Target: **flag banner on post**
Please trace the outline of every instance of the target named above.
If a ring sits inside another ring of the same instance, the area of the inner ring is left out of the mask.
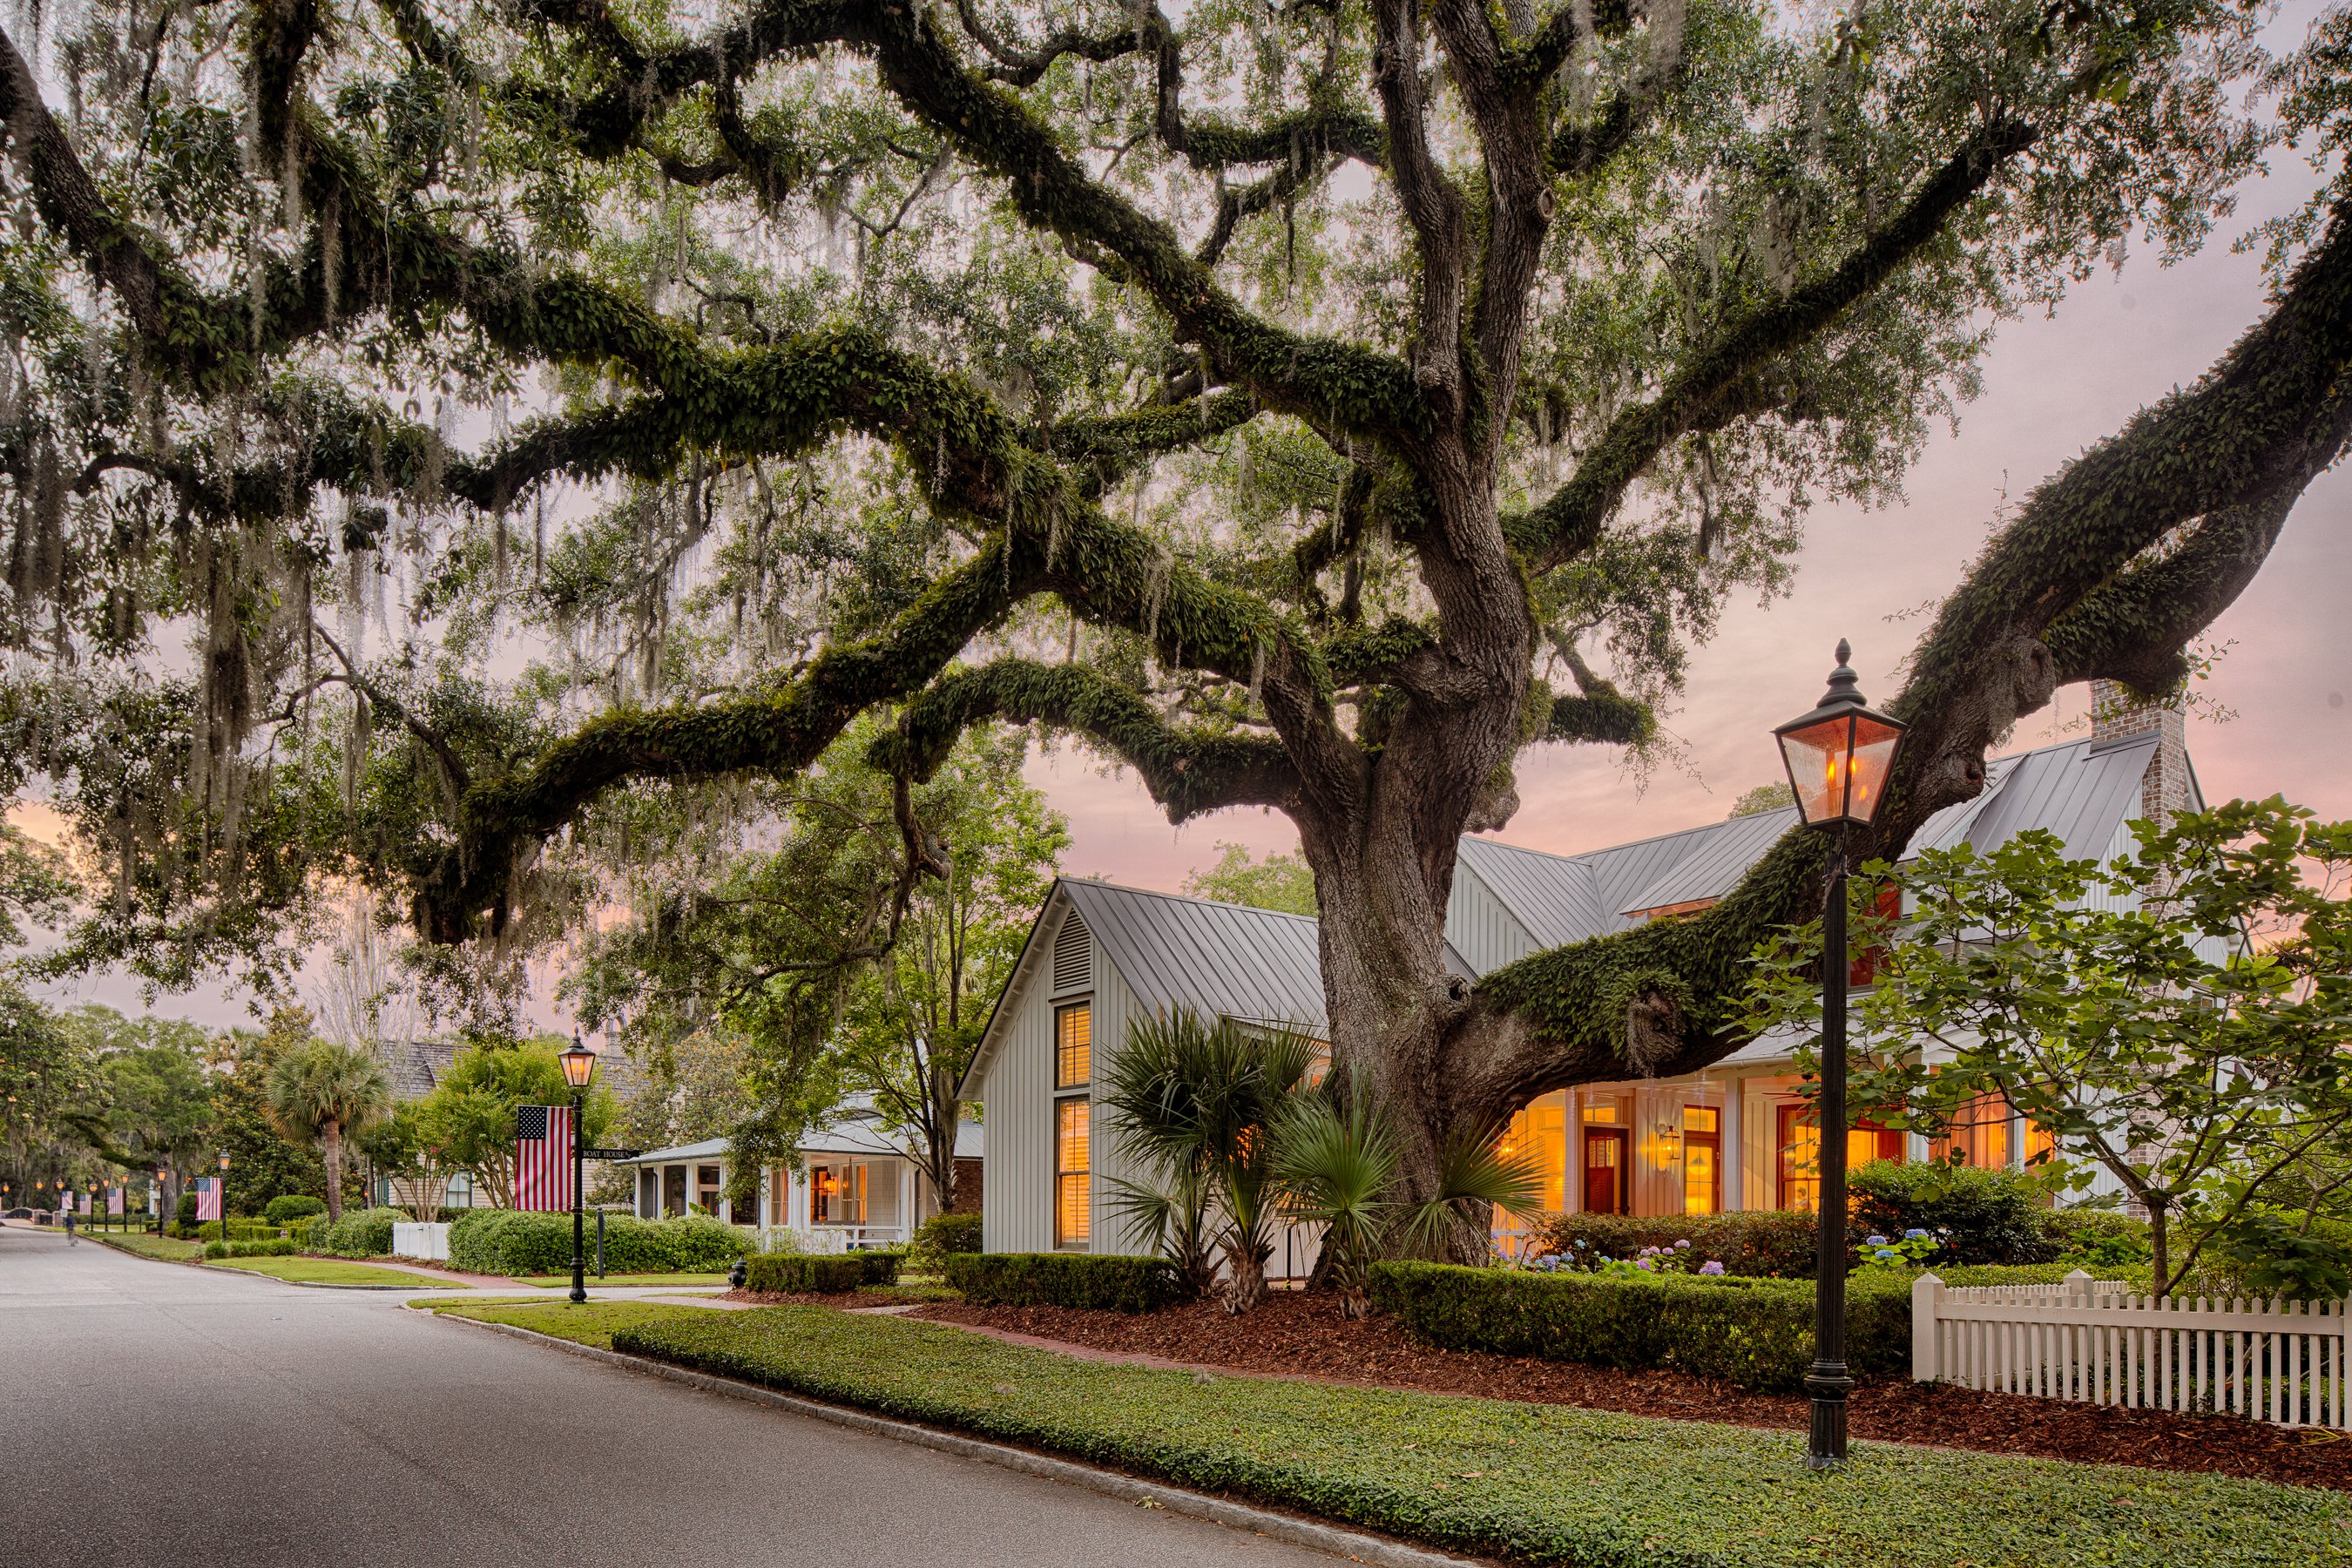
[[[111,1215],[121,1215],[125,1214],[125,1194],[121,1188],[110,1189],[107,1197],[107,1213]]]
[[[569,1107],[530,1106],[518,1107],[515,1208],[525,1211],[567,1212],[573,1206],[572,1171],[573,1111]]]
[[[87,1217],[91,1212],[89,1194],[79,1194],[77,1197],[79,1214]]]
[[[197,1195],[197,1220],[201,1223],[220,1221],[223,1217],[222,1210],[223,1190],[222,1179],[215,1177],[196,1178],[193,1184]]]

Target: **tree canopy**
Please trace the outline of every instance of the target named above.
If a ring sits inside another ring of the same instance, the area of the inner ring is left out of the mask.
[[[865,721],[870,763],[898,781],[901,903],[937,847],[910,800],[969,727],[996,720],[1068,735],[1138,773],[1173,822],[1246,805],[1287,814],[1315,876],[1335,1071],[1399,1103],[1424,1187],[1446,1133],[1567,1081],[1700,1065],[1725,1052],[1740,956],[1811,899],[1820,847],[1793,837],[1706,915],[1529,958],[1471,991],[1444,969],[1440,935],[1458,835],[1509,821],[1515,756],[1536,744],[1644,747],[1729,595],[1779,591],[1819,498],[1889,501],[1930,426],[1969,395],[1990,331],[2136,244],[2191,250],[2281,136],[2341,141],[2345,14],[2280,63],[2255,47],[2256,11],[2211,0],[1908,0],[1830,10],[1738,0],[1192,5],[758,0],[723,10],[590,0],[259,0],[193,9],[106,0],[0,37],[9,229],[0,244],[0,506],[9,527],[0,789],[48,788],[73,821],[94,903],[51,967],[123,962],[165,985],[229,964],[282,976],[331,894],[355,883],[408,911],[462,997],[509,994],[520,962],[598,909],[653,811],[692,824],[737,820]],[[1984,752],[2061,683],[2105,675],[2158,694],[2179,680],[2182,646],[2237,595],[2346,436],[2352,241],[2335,182],[2271,232],[2274,302],[2221,363],[2034,490],[1937,610],[1894,709],[1915,726],[1880,831],[1885,846],[1982,785]]]

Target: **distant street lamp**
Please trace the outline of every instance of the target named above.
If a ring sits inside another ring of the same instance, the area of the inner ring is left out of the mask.
[[[1849,826],[1870,827],[1875,821],[1905,729],[1903,723],[1867,708],[1850,664],[1851,647],[1842,638],[1827,691],[1817,709],[1774,730],[1804,824],[1834,831],[1823,914],[1823,1000],[1818,1155],[1816,1357],[1804,1382],[1811,1401],[1808,1468],[1842,1468],[1847,1457],[1847,1395],[1853,1385],[1845,1358],[1845,1236],[1847,1218],[1846,1010],[1849,974],[1846,926]]]
[[[230,1167],[230,1155],[225,1151],[218,1155],[217,1212],[218,1237],[226,1247],[228,1238],[226,1178]]]
[[[572,1047],[559,1056],[565,1079],[572,1090],[573,1108],[573,1142],[574,1226],[570,1300],[573,1304],[585,1303],[587,1297],[584,1286],[584,1220],[583,1194],[584,1148],[584,1094],[595,1071],[597,1054],[585,1047],[576,1031]]]

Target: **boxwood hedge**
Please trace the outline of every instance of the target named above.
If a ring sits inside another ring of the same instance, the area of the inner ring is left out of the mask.
[[[770,1293],[845,1293],[867,1285],[885,1286],[896,1283],[902,1255],[895,1252],[872,1251],[827,1256],[792,1254],[758,1254],[746,1258],[746,1289]]]
[[[1797,1391],[1813,1355],[1814,1287],[1811,1281],[1665,1275],[1638,1278],[1391,1262],[1373,1266],[1372,1301],[1419,1338],[1440,1348],[1530,1356],[1631,1370],[1661,1369],[1719,1378],[1759,1390]],[[1909,1372],[1912,1276],[1891,1270],[1862,1272],[1848,1280],[1846,1321],[1848,1366],[1856,1377],[1902,1376]],[[2056,1282],[2067,1271],[2054,1267],[1954,1268],[1938,1273],[1949,1285]]]
[[[465,1210],[450,1224],[450,1265],[461,1270],[514,1276],[564,1272],[570,1268],[573,1224],[570,1214],[491,1209]],[[607,1215],[605,1258],[607,1270],[615,1273],[707,1272],[724,1270],[752,1248],[751,1234],[704,1215],[646,1222],[626,1215]],[[593,1254],[594,1237],[592,1219],[585,1240]]]
[[[1844,1472],[1814,1475],[1802,1468],[1802,1434],[1643,1418],[1562,1406],[1102,1364],[909,1321],[790,1307],[727,1313],[691,1310],[617,1327],[613,1347],[700,1370],[1387,1531],[1471,1554],[1583,1568],[1761,1568],[1799,1563],[1877,1568],[2069,1568],[2102,1563],[2148,1568],[2252,1568],[2281,1563],[2344,1563],[2352,1548],[2352,1495],[2218,1476],[2073,1464],[1863,1442]],[[467,1313],[565,1332],[562,1306],[467,1310]]]
[[[1064,1253],[994,1254],[956,1253],[945,1258],[945,1280],[972,1304],[1018,1306],[1045,1305],[1139,1313],[1156,1310],[1178,1300],[1181,1292],[1174,1269],[1162,1259],[1142,1257]]]
[[[412,1216],[404,1208],[383,1206],[346,1213],[341,1219],[330,1225],[312,1219],[305,1235],[310,1250],[346,1257],[385,1256],[391,1252],[394,1225],[409,1221]]]
[[[299,1250],[295,1242],[289,1238],[284,1239],[254,1241],[208,1242],[205,1247],[205,1257],[209,1259],[241,1258],[294,1256]]]

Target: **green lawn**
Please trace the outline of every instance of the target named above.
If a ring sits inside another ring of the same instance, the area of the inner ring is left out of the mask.
[[[1205,1490],[1237,1493],[1463,1551],[1532,1563],[1618,1567],[1823,1564],[1896,1568],[2072,1568],[2097,1563],[2188,1568],[2352,1563],[2352,1495],[2234,1479],[1861,1443],[1846,1473],[1814,1477],[1801,1468],[1802,1436],[1548,1405],[1108,1365],[997,1342],[947,1327],[797,1307],[721,1313],[695,1308],[611,1303],[580,1309],[552,1304],[468,1312],[596,1343],[618,1331],[617,1348],[835,1401],[1107,1464]]]
[[[107,1244],[146,1257],[173,1261],[183,1261],[201,1257],[204,1245],[199,1242],[142,1233],[114,1233],[89,1238],[101,1239]]]
[[[612,1332],[618,1328],[659,1322],[675,1318],[719,1315],[712,1310],[668,1303],[633,1301],[592,1301],[583,1305],[520,1300],[423,1303],[437,1313],[526,1327],[535,1331],[600,1348],[610,1348]]]
[[[591,1289],[601,1284],[607,1286],[672,1286],[707,1288],[726,1286],[729,1279],[725,1273],[677,1273],[611,1274],[600,1279],[592,1273],[585,1281]],[[545,1289],[568,1288],[572,1278],[567,1274],[515,1277],[514,1282]]]
[[[337,1259],[294,1256],[215,1259],[209,1266],[265,1274],[293,1282],[341,1285],[403,1285],[419,1289],[433,1289],[431,1282],[418,1273]],[[467,1289],[453,1280],[445,1289]]]

